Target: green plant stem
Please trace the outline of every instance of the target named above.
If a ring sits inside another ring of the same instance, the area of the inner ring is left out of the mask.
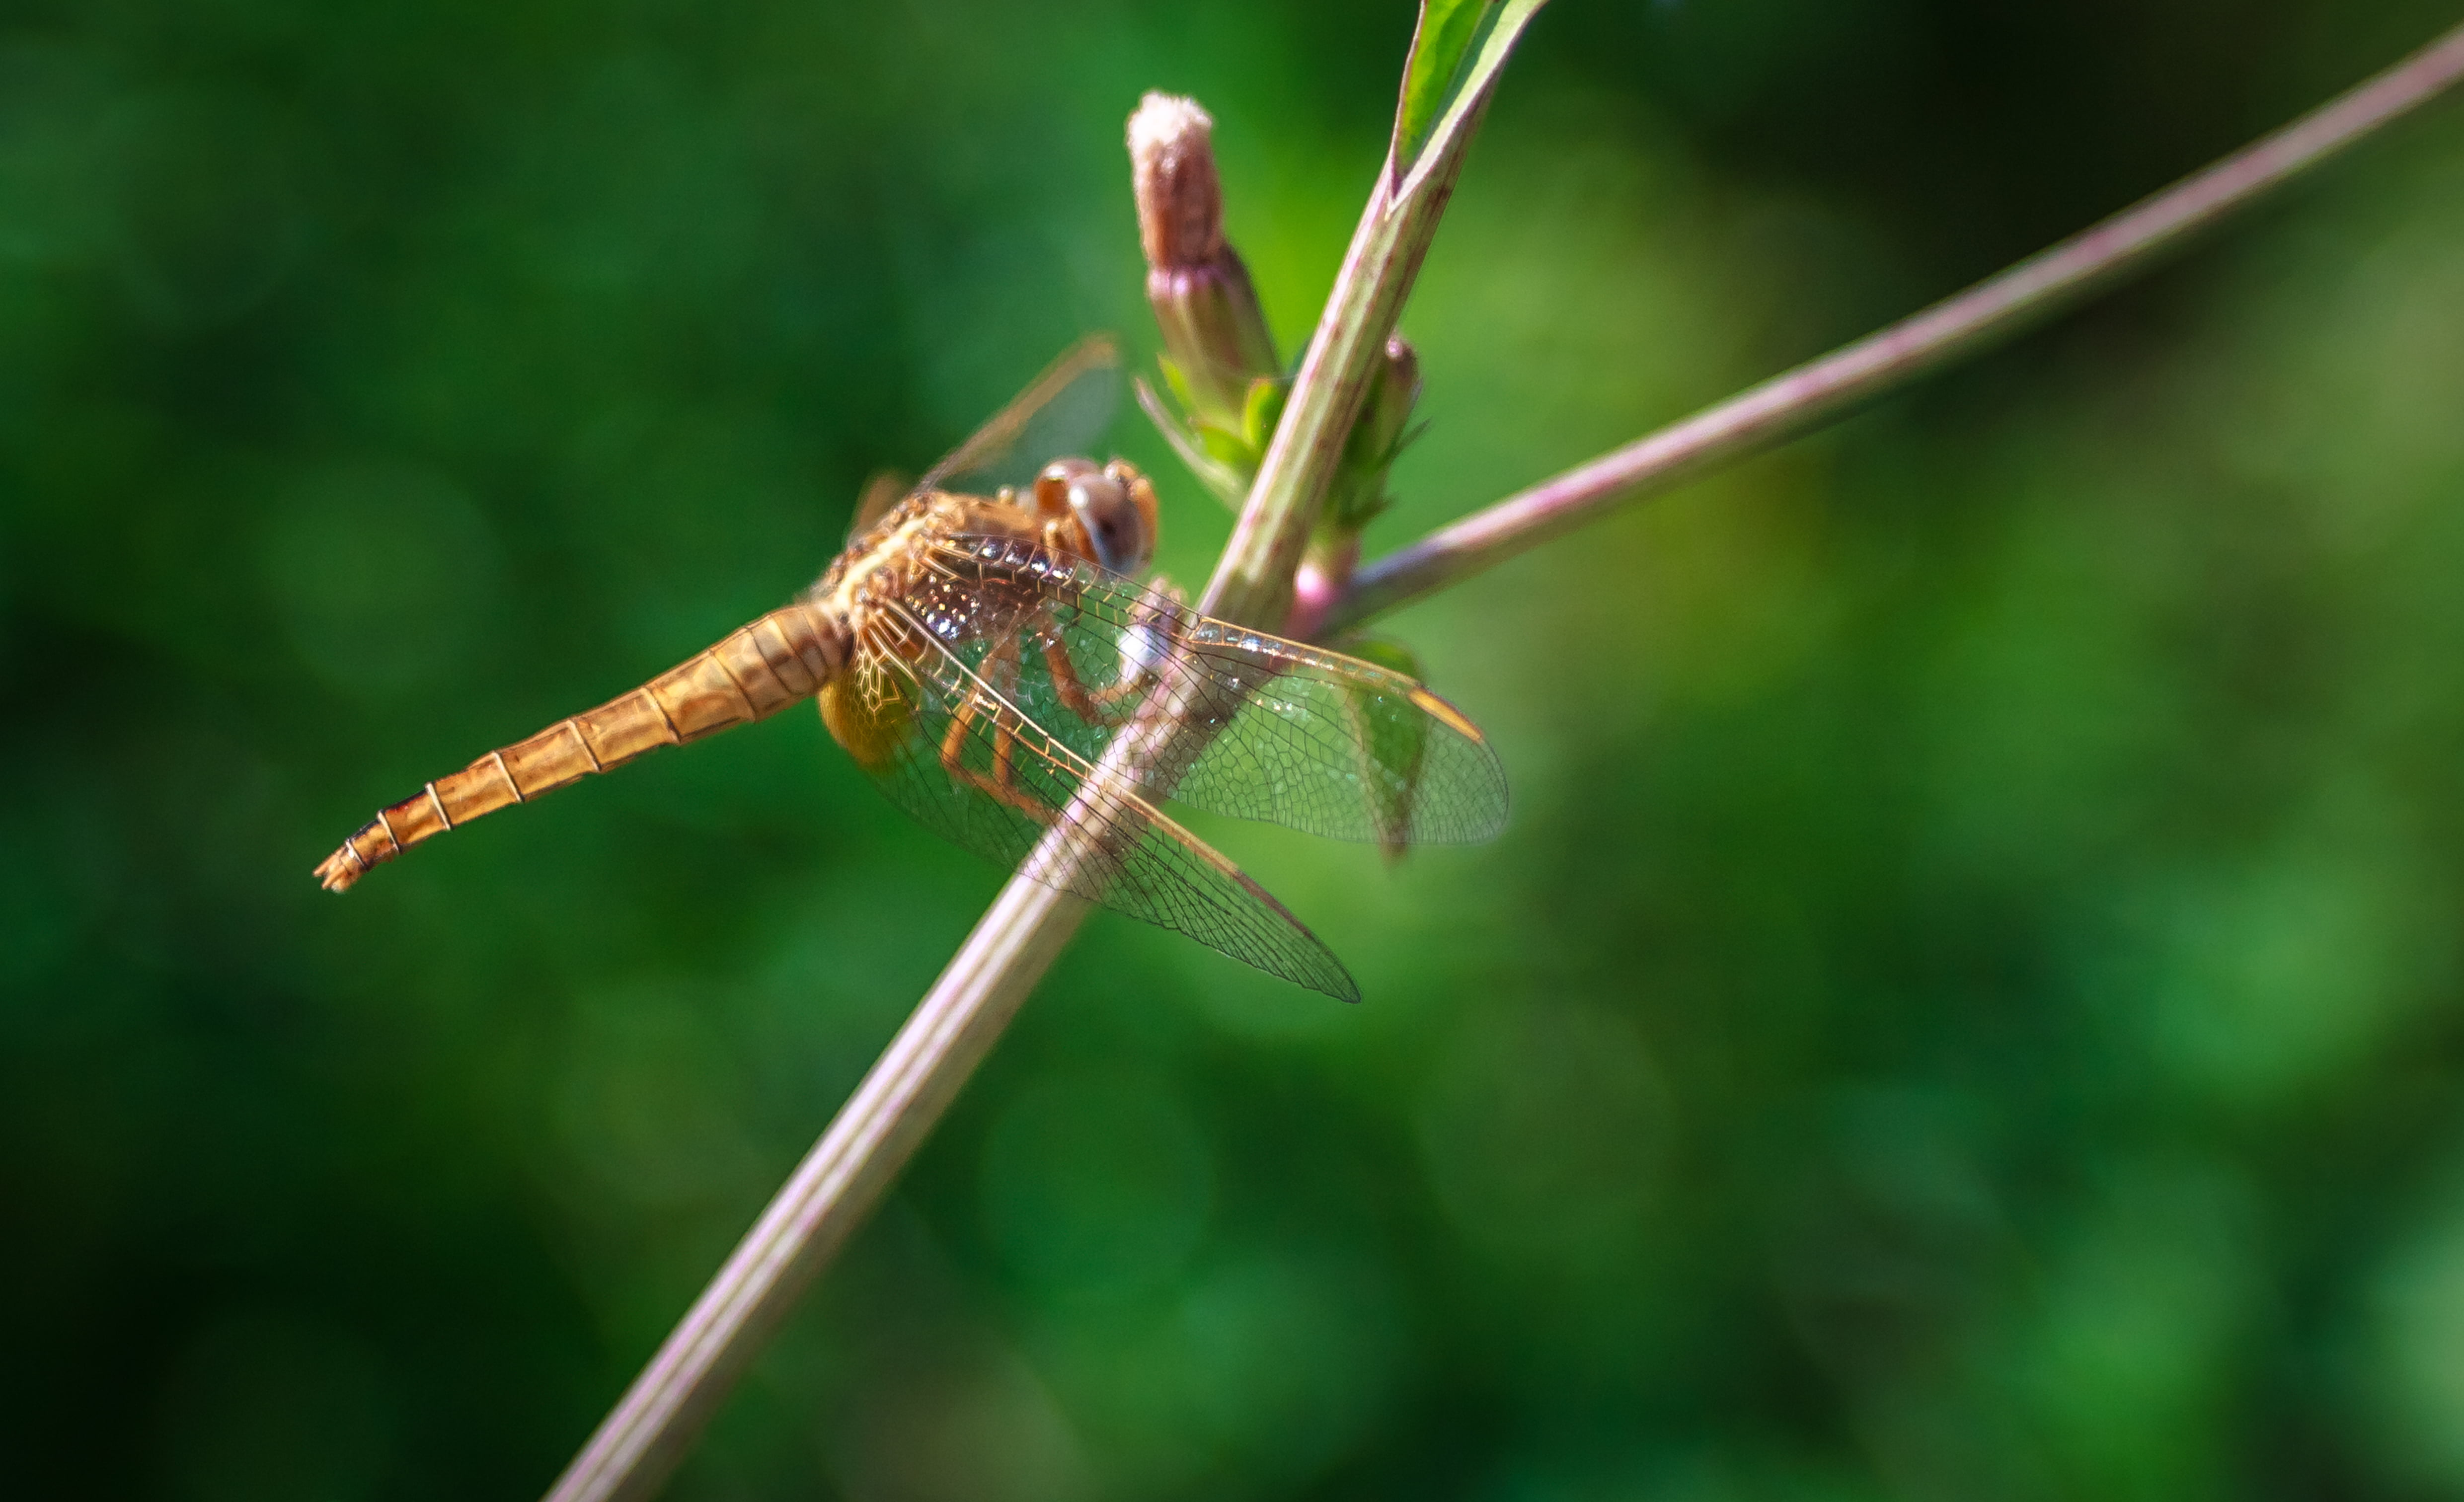
[[[1471,137],[1492,94],[1505,55],[1539,7],[1533,0],[1508,0],[1462,91],[1419,143],[1398,125],[1396,140],[1357,229],[1248,499],[1199,606],[1202,612],[1241,623],[1280,625],[1288,609],[1292,580],[1316,515],[1381,357],[1453,190]],[[1419,152],[1408,160],[1399,154],[1417,144]]]
[[[2161,253],[2439,96],[2464,78],[2464,27],[2457,27],[2393,67],[2274,134],[2064,242],[1896,324],[1465,517],[1362,568],[1319,628],[1330,636],[1449,586],[1601,516],[1610,507],[1661,491],[1837,417],[1845,410],[1988,348],[2082,295],[2149,265]]]

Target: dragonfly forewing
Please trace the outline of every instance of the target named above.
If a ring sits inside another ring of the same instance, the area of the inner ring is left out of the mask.
[[[871,690],[884,721],[902,727],[894,752],[870,771],[891,799],[942,837],[1035,880],[1181,934],[1279,977],[1345,1000],[1358,1000],[1357,987],[1333,954],[1264,888],[1144,797],[1133,778],[1108,771],[1025,712],[1015,697],[1029,676],[1032,633],[1020,631],[990,640],[948,641],[913,614],[887,620],[868,659],[880,681]]]
[[[1389,845],[1477,842],[1493,837],[1506,821],[1507,787],[1497,755],[1466,717],[1414,680],[1372,663],[1202,617],[1163,591],[1006,537],[960,536],[940,560],[960,596],[1039,600],[1003,624],[1020,638],[1013,702],[1083,757],[1094,760],[1131,712],[1167,715],[1193,730],[1134,773],[1143,792],[1213,812],[1340,838]]]
[[[1025,486],[1045,462],[1064,454],[1092,452],[1118,403],[1122,376],[1118,345],[1109,335],[1091,335],[1072,345],[998,413],[923,476],[914,490],[959,490],[991,492],[1002,486]]]

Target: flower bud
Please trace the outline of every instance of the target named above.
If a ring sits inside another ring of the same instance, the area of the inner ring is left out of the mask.
[[[1409,437],[1406,428],[1421,388],[1417,351],[1398,334],[1389,337],[1378,365],[1374,368],[1371,388],[1352,429],[1327,499],[1322,526],[1339,534],[1355,533],[1389,503],[1384,487],[1391,466]]]
[[[1422,388],[1416,348],[1399,334],[1388,338],[1375,381],[1350,441],[1351,446],[1382,466],[1390,463],[1404,438],[1404,430]]]
[[[1222,233],[1222,194],[1211,147],[1212,120],[1192,98],[1150,92],[1129,121],[1128,136],[1141,240],[1149,268],[1147,289],[1169,359],[1199,422],[1237,431],[1252,380],[1278,375],[1281,365],[1246,269]]]

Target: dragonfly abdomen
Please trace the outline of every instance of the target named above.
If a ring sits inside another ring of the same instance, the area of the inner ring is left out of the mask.
[[[501,748],[384,811],[319,865],[316,874],[329,890],[343,891],[374,865],[466,821],[625,763],[662,746],[684,744],[769,715],[817,692],[844,667],[847,652],[847,630],[832,612],[804,601],[770,613],[631,692],[564,720],[521,742]]]

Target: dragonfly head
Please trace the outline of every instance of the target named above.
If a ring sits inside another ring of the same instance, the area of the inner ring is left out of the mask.
[[[1055,460],[1039,474],[1034,486],[1032,506],[1040,520],[1056,525],[1069,550],[1115,573],[1133,576],[1143,571],[1153,555],[1158,533],[1158,507],[1151,483],[1130,464],[1117,459],[1100,468],[1087,459]]]

